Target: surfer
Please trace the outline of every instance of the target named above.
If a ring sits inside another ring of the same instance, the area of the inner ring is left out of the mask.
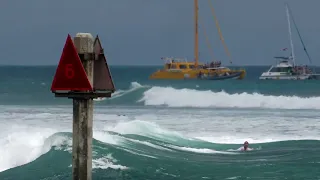
[[[241,147],[241,151],[246,151],[251,150],[253,149],[249,148],[249,144],[248,141],[245,141],[243,145],[243,147]]]

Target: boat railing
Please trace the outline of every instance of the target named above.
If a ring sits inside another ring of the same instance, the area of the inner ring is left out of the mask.
[[[171,57],[162,57],[160,58],[166,62],[166,63],[181,62],[187,62],[187,59],[185,58]]]

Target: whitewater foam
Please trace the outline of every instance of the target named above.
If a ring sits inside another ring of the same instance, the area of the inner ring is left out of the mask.
[[[93,137],[98,140],[104,143],[114,145],[114,147],[126,148],[139,154],[150,156],[147,152],[140,152],[129,147],[126,139],[122,135],[134,134],[152,138],[160,142],[172,144],[178,147],[196,148],[191,151],[208,151],[192,145],[205,141],[209,143],[230,144],[241,144],[246,140],[251,144],[292,140],[319,140],[320,134],[318,130],[320,125],[320,118],[317,112],[312,110],[298,111],[294,111],[253,109],[214,109],[216,110],[209,109],[153,108],[147,108],[139,106],[134,108],[120,107],[99,107],[95,108]],[[0,111],[0,171],[28,163],[34,160],[43,154],[48,152],[52,146],[57,150],[61,150],[71,152],[71,138],[68,139],[58,132],[72,132],[72,111],[71,107],[65,106],[43,107],[7,106],[1,106]],[[146,145],[150,147],[162,150],[158,143],[154,143],[140,140],[139,142],[134,140],[130,142]],[[119,116],[120,113],[127,116]]]
[[[128,167],[120,165],[113,164],[117,162],[117,160],[111,156],[113,155],[111,154],[107,154],[109,155],[100,158],[94,159],[92,161],[92,168],[95,169],[99,168],[100,169],[106,169],[110,168],[115,169],[119,169],[123,170],[128,169]]]
[[[114,169],[118,169],[125,170],[130,168],[121,165],[113,164],[117,162],[117,160],[111,156],[113,155],[111,154],[106,155],[108,156],[104,156],[100,158],[93,159],[92,162],[92,169],[107,169],[109,168]],[[72,168],[72,164],[71,164],[67,167]]]
[[[319,101],[320,97],[310,97],[306,98],[295,96],[276,96],[266,95],[255,93],[250,94],[245,92],[241,93],[229,94],[223,91],[219,92],[214,92],[209,90],[181,89],[177,89],[170,87],[159,87],[155,86],[145,91],[142,98],[137,102],[142,102],[146,105],[158,106],[163,105],[171,107],[189,107],[206,108],[210,107],[219,108],[259,108],[282,109],[320,109]]]
[[[0,172],[8,169],[28,163],[34,160],[43,154],[47,153],[51,147],[58,144],[64,140],[57,139],[54,141],[47,141],[48,137],[53,134],[56,130],[48,128],[43,129],[43,128],[18,126],[13,126],[10,133],[0,139],[0,147],[1,145],[0,154]]]

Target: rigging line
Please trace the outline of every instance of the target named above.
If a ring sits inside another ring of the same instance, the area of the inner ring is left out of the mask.
[[[226,53],[229,57],[230,60],[229,60],[232,65],[232,62],[231,55],[226,45],[221,31],[217,18],[216,18],[213,6],[210,0],[208,0],[211,10],[212,13],[215,21],[216,27],[217,27],[220,38],[220,40],[221,40],[224,47]]]
[[[201,18],[199,18],[200,23],[200,27],[202,27],[204,35],[205,35],[207,46],[210,53],[212,57],[211,57],[214,62],[214,56],[213,49],[212,48],[208,37],[203,23],[201,22],[203,22]]]
[[[301,42],[304,48],[304,52],[305,51],[310,63],[312,64],[312,60],[308,52],[307,51],[306,47],[302,39],[302,37],[299,31],[293,16],[291,9],[288,4],[286,4],[289,10],[290,15],[292,19],[293,23],[295,27]]]

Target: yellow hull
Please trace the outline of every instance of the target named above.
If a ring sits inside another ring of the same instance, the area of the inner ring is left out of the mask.
[[[212,71],[205,69],[193,69],[175,70],[168,70],[164,69],[162,70],[158,70],[158,71],[153,73],[149,78],[152,79],[197,79],[200,72],[204,74],[207,74],[214,72]],[[235,72],[241,72],[241,75],[236,79],[242,79],[245,77],[246,73],[246,71],[244,70],[223,70],[219,71],[213,71],[215,72],[213,73],[222,74],[228,72],[230,73]]]

